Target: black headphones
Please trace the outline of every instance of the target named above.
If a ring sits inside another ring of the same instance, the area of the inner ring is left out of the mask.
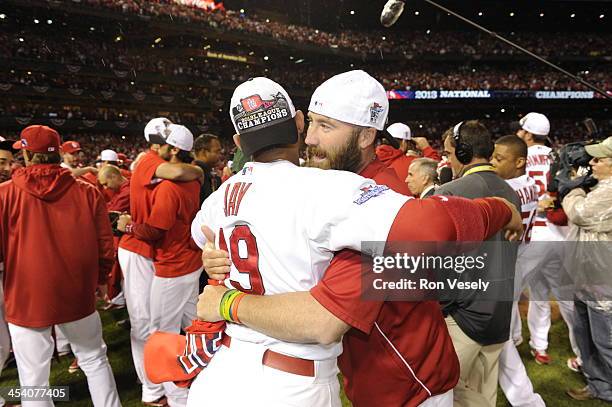
[[[468,164],[472,161],[473,155],[473,149],[471,145],[467,143],[461,142],[461,128],[464,122],[462,121],[453,127],[453,137],[455,145],[455,155],[460,163],[464,165]]]

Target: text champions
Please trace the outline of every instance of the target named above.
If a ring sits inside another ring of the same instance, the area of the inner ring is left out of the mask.
[[[239,130],[246,130],[250,128],[271,122],[281,119],[287,118],[289,115],[289,111],[285,108],[275,108],[255,113],[244,117],[239,120],[236,124]]]

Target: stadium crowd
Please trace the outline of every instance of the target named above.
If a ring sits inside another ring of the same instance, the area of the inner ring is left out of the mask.
[[[217,84],[236,84],[253,75],[269,75],[279,78],[290,88],[311,90],[323,80],[345,68],[331,64],[327,67],[307,63],[295,67],[290,61],[268,65],[233,63],[198,57],[162,59],[155,53],[144,53],[134,48],[112,42],[95,41],[82,38],[49,39],[44,36],[5,34],[0,35],[0,49],[4,55],[32,63],[32,70],[7,73],[0,77],[0,83],[26,84],[64,88],[133,92],[138,91],[153,95],[165,95],[180,89],[182,94],[188,97],[214,98],[217,94],[213,90]],[[403,64],[372,64],[367,67],[388,89],[410,89],[417,90],[440,89],[495,89],[518,90],[586,90],[584,86],[568,79],[560,73],[529,64],[506,65],[502,67],[488,64],[470,64],[430,63],[416,61]],[[599,65],[595,64],[591,71],[576,72],[603,89],[609,89],[612,78],[604,63]],[[142,73],[159,75],[158,81],[171,77],[178,79],[198,79],[195,84],[170,86],[164,83],[142,83]],[[66,75],[48,75],[34,71],[36,63],[43,62],[65,63]],[[76,72],[71,74],[69,65],[103,69],[111,78],[82,77]],[[196,44],[187,42],[180,45],[188,55],[188,48],[197,48]],[[296,69],[300,71],[300,75],[293,75]]]
[[[162,1],[153,1],[139,2],[132,0],[114,1],[89,0],[82,2],[88,5],[119,10],[123,13],[182,19],[187,21],[230,32],[243,32],[323,47],[348,49],[360,54],[378,54],[382,52],[397,55],[447,54],[488,55],[517,55],[516,50],[483,34],[471,33],[460,34],[445,32],[415,32],[398,34],[379,31],[373,32],[354,31],[344,29],[337,32],[328,32],[311,27],[276,22],[269,19],[258,18],[256,14],[244,14],[237,10],[217,10],[213,12],[172,2]],[[546,55],[572,56],[577,55],[602,56],[610,54],[609,44],[610,40],[605,36],[594,37],[584,33],[565,37],[558,33],[536,34],[522,31],[521,33],[510,33],[512,38],[539,54]]]

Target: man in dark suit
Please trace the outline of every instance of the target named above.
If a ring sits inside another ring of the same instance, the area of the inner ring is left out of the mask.
[[[429,158],[418,158],[413,160],[409,167],[407,176],[405,181],[413,195],[422,199],[433,195],[435,191],[435,186],[439,184],[438,179],[437,168],[438,162]]]

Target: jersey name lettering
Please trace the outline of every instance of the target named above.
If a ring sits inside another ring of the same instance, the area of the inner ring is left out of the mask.
[[[528,167],[533,166],[543,165],[547,166],[550,165],[550,159],[548,155],[543,155],[540,154],[536,155],[530,155],[528,158],[527,165]]]
[[[249,183],[239,182],[234,184],[228,183],[225,190],[224,206],[224,210],[225,216],[237,216],[240,206],[242,200],[244,196],[252,184],[253,183]]]

